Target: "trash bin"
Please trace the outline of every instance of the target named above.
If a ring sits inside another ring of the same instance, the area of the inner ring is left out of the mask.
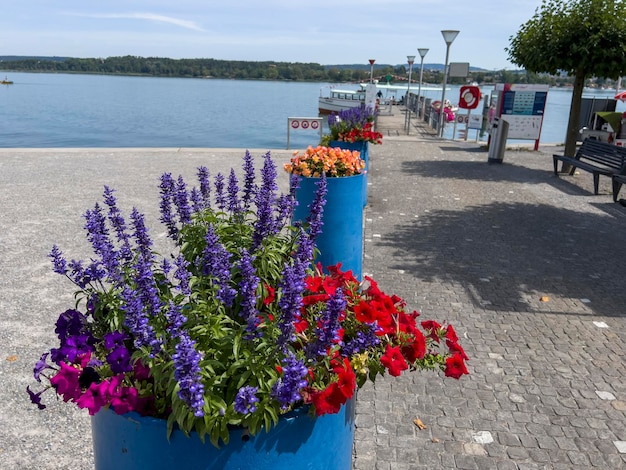
[[[506,146],[507,136],[508,136],[509,124],[506,120],[496,117],[493,118],[491,129],[491,138],[488,155],[488,163],[502,163]]]

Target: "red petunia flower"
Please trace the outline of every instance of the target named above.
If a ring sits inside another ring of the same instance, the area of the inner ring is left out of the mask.
[[[457,341],[458,343],[458,337],[452,325],[448,325],[446,329],[446,336],[445,334],[446,339],[456,343]]]
[[[444,372],[447,377],[452,377],[458,379],[465,374],[469,374],[463,359],[459,353],[457,353],[446,359],[446,366]]]
[[[392,376],[396,377],[401,375],[402,371],[408,369],[408,365],[405,360],[403,356],[399,347],[393,347],[387,343],[385,354],[381,357],[380,362],[387,368],[389,372]]]
[[[469,360],[469,358],[462,347],[456,342],[454,342],[450,340],[446,340],[446,342],[447,346],[451,353],[459,353],[463,360]]]
[[[423,359],[426,353],[426,340],[423,334],[418,330],[414,334],[414,341],[409,345],[404,346],[401,350],[406,360],[412,363],[419,359]]]
[[[356,377],[348,359],[344,357],[343,363],[337,361],[337,365],[333,366],[333,370],[338,376],[337,384],[339,391],[343,394],[346,399],[350,399],[354,394],[356,383]]]
[[[376,310],[372,306],[369,302],[361,302],[353,307],[356,320],[363,323],[372,323],[377,320]]]
[[[311,402],[314,404],[317,417],[327,414],[335,414],[339,412],[342,405],[346,402],[346,398],[341,392],[337,383],[333,382],[325,389],[321,391],[312,393]]]
[[[430,337],[436,342],[440,342],[440,338],[439,337],[438,332],[441,327],[441,325],[435,321],[431,320],[426,320],[428,321],[422,321],[421,324],[422,328],[428,332]]]

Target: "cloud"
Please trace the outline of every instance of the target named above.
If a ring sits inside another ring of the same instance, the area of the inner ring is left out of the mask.
[[[78,13],[68,13],[68,15],[82,17],[106,19],[137,19],[172,24],[187,29],[203,32],[206,32],[203,28],[193,21],[189,21],[167,16],[150,13],[106,13],[100,14],[96,13],[92,14]]]

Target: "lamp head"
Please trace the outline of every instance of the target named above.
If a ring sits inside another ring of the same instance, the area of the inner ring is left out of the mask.
[[[418,52],[421,58],[423,59],[426,55],[429,50],[428,48],[418,48]]]
[[[407,59],[409,64],[413,64],[415,57],[414,55],[410,55],[406,57],[408,58]]]
[[[451,45],[459,33],[461,31],[455,30],[442,30],[441,32],[443,36],[444,40],[448,46]]]

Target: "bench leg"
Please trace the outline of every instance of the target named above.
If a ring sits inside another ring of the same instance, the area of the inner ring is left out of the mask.
[[[617,202],[619,193],[621,189],[622,183],[614,179],[613,180],[612,184],[613,194],[613,201],[616,202]]]
[[[558,159],[555,157],[553,157],[554,172],[554,176],[558,177]]]
[[[598,195],[599,189],[599,176],[601,176],[597,173],[593,173],[594,185],[594,194],[597,195]]]

